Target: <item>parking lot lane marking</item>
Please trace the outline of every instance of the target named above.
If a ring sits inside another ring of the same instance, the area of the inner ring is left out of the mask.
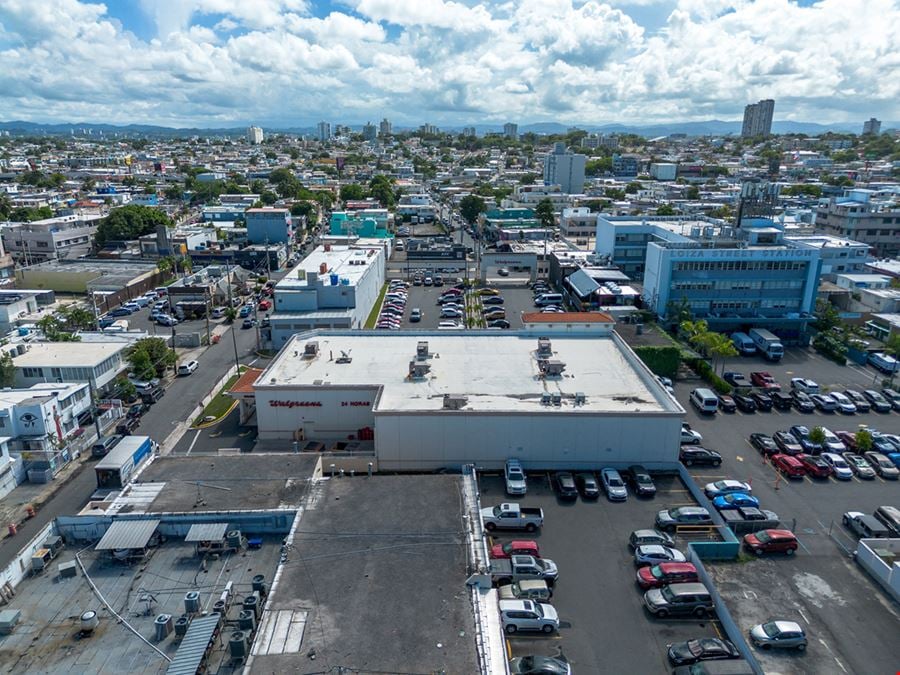
[[[809,624],[810,623],[808,619],[804,613],[802,609],[798,608],[798,612],[801,616],[805,622],[805,623]]]
[[[186,456],[190,455],[192,450],[198,439],[201,432],[202,431],[198,429],[187,451],[186,452]]]
[[[802,540],[798,537],[797,538],[795,533],[795,539],[797,540],[798,544],[803,550],[805,553],[809,554],[810,552],[808,548],[803,544]],[[807,623],[809,623],[808,621],[807,619]],[[802,615],[802,610],[801,613]]]
[[[716,622],[712,622],[713,627],[716,632],[719,639],[724,639],[724,636],[721,630],[717,621]]]
[[[507,653],[508,655],[508,659],[512,659],[512,649],[511,644],[509,639],[508,639],[504,642],[506,642]]]
[[[827,642],[820,637],[817,637],[818,641],[823,645],[844,673],[848,673],[847,669],[843,665],[840,660],[836,657],[834,653],[831,649]]]

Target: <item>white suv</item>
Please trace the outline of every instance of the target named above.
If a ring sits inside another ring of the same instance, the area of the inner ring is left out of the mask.
[[[542,631],[546,633],[551,633],[559,629],[558,614],[553,606],[543,603],[536,603],[530,600],[500,600],[499,606],[503,628],[509,634],[515,633],[520,630],[527,630]]]
[[[524,470],[518,459],[508,459],[505,464],[504,475],[507,495],[525,495],[527,490],[526,477]]]
[[[804,378],[791,378],[791,388],[808,394],[815,394],[819,393],[819,385],[812,380]]]
[[[192,374],[199,367],[199,363],[195,360],[191,360],[179,365],[177,370],[178,376],[187,376]]]

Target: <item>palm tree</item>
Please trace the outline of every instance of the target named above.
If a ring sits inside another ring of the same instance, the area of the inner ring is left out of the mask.
[[[707,347],[713,358],[713,368],[715,372],[717,362],[721,364],[723,372],[726,358],[738,356],[740,354],[729,337],[720,333],[714,332],[708,333],[707,343]]]

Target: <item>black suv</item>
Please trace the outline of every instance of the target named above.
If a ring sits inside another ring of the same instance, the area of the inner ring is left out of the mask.
[[[771,411],[773,407],[773,401],[770,396],[762,392],[754,392],[750,396],[756,404],[758,410],[763,411]]]
[[[810,413],[815,411],[815,405],[806,392],[795,389],[791,391],[794,405],[799,412]]]
[[[642,465],[632,465],[622,474],[625,481],[630,484],[635,494],[639,496],[655,496],[657,489],[648,471]]]
[[[755,412],[757,408],[757,405],[753,398],[749,395],[735,391],[732,396],[738,408],[744,412]]]
[[[682,446],[680,450],[679,460],[687,466],[698,465],[709,465],[717,468],[722,462],[722,457],[718,452],[698,446]]]
[[[573,500],[578,498],[578,492],[573,475],[569,472],[558,472],[556,475],[556,481],[558,496],[562,499]]]

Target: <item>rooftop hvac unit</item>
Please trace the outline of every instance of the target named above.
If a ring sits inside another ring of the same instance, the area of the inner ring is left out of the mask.
[[[551,396],[549,392],[544,392],[541,396],[541,405],[547,406],[551,405]]]
[[[201,608],[200,595],[198,591],[189,591],[184,598],[184,603],[185,613],[190,614],[198,614]]]
[[[552,354],[552,347],[550,339],[546,337],[539,337],[538,340],[538,351],[537,349],[538,356],[548,356]]]
[[[467,396],[454,396],[449,394],[445,394],[443,400],[443,408],[446,410],[459,410],[465,406],[467,402]]]
[[[586,397],[584,392],[576,392],[574,400],[575,405],[586,405]]]
[[[540,362],[541,368],[541,372],[546,376],[560,376],[564,371],[566,366],[565,363],[559,360],[544,360]]]
[[[189,626],[191,622],[191,617],[187,615],[181,615],[174,623],[174,628],[175,636],[179,638],[184,637],[186,634]]]
[[[260,602],[260,595],[258,591],[254,591],[252,594],[245,597],[243,603],[243,609],[251,611],[258,617],[260,610],[261,603]]]
[[[230,656],[234,659],[242,659],[246,658],[248,650],[248,634],[244,631],[236,631],[231,634],[228,643]]]
[[[318,341],[311,341],[305,344],[304,351],[304,358],[313,358],[318,355],[319,349],[319,345]]]
[[[341,356],[336,359],[335,362],[337,364],[348,364],[352,362],[352,358],[350,356],[350,350],[345,351],[341,349]]]
[[[255,575],[252,579],[252,591],[258,591],[263,598],[267,595],[267,585],[265,581],[265,576],[261,574]]]
[[[560,393],[552,393],[551,396],[552,401],[552,405],[558,407],[562,405],[562,398]]]
[[[238,627],[243,631],[252,632],[256,626],[256,618],[255,613],[251,610],[242,610],[238,616]]]
[[[242,548],[243,538],[240,530],[234,530],[226,532],[226,543],[227,547],[234,549],[238,549]]]
[[[429,358],[429,343],[426,341],[418,341],[417,346],[416,353],[417,359],[425,359]]]
[[[418,363],[415,361],[410,361],[409,366],[409,377],[412,379],[420,379],[425,377],[430,372],[430,364],[424,363]]]
[[[166,614],[159,614],[154,621],[155,633],[155,637],[157,642],[164,640],[173,630],[173,619],[172,615]]]
[[[19,621],[21,614],[21,610],[4,610],[0,615],[0,635],[10,635]]]

